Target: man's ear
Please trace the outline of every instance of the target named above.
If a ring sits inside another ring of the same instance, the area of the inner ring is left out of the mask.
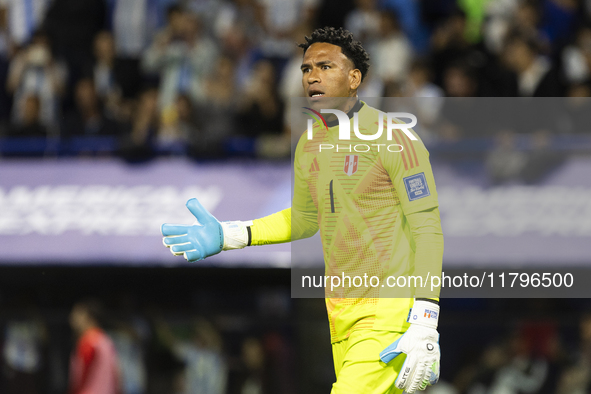
[[[350,90],[356,90],[360,87],[362,75],[360,70],[358,69],[353,69],[349,71],[349,80]]]

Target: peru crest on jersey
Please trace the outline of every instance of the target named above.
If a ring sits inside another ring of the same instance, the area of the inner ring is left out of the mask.
[[[357,155],[346,155],[345,157],[344,168],[344,172],[349,176],[353,175],[357,170],[358,168],[358,162],[359,156]]]

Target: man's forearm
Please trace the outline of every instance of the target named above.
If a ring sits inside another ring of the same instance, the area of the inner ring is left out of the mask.
[[[289,208],[262,218],[253,220],[253,225],[249,227],[251,237],[250,238],[250,245],[261,245],[282,243],[291,241],[292,230],[291,225],[291,208]]]
[[[415,298],[423,298],[439,300],[440,288],[438,287],[431,289],[431,277],[435,276],[440,277],[442,270],[442,260],[444,247],[443,236],[441,229],[439,211],[437,207],[433,209],[414,213],[407,216],[411,230],[416,249],[414,266],[415,268],[414,275],[423,277],[425,286],[416,288]]]
[[[262,218],[253,220],[253,224],[250,228],[251,237],[251,241],[249,245],[262,245],[288,242],[313,236],[318,230],[317,216],[315,212],[301,212],[289,208]]]

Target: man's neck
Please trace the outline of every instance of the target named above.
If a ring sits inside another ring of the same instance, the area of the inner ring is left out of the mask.
[[[347,114],[348,118],[352,118],[355,112],[359,110],[362,106],[362,104],[357,96],[355,96],[348,100],[346,106],[340,107],[346,109],[338,109]],[[338,120],[336,116],[331,114],[329,118],[326,118],[327,126],[331,127],[335,126],[339,124]]]

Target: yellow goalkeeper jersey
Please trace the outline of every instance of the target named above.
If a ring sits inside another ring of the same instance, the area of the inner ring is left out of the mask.
[[[295,178],[291,220],[293,240],[314,234],[319,228],[322,241],[326,275],[335,275],[349,277],[377,276],[380,280],[380,286],[339,287],[332,291],[327,287],[326,299],[332,343],[344,340],[355,329],[405,331],[408,327],[406,319],[413,301],[411,290],[402,298],[388,285],[382,286],[387,277],[407,277],[413,274],[414,268],[415,245],[405,215],[438,207],[437,193],[427,150],[420,139],[412,140],[400,129],[393,130],[392,140],[387,140],[386,126],[387,117],[383,115],[384,133],[375,141],[362,140],[355,135],[353,113],[358,112],[358,129],[361,135],[374,135],[379,127],[380,111],[360,101],[349,113],[351,140],[339,140],[339,128],[337,124],[315,125],[312,139],[308,139],[307,132],[303,134],[296,149],[294,165]]]

